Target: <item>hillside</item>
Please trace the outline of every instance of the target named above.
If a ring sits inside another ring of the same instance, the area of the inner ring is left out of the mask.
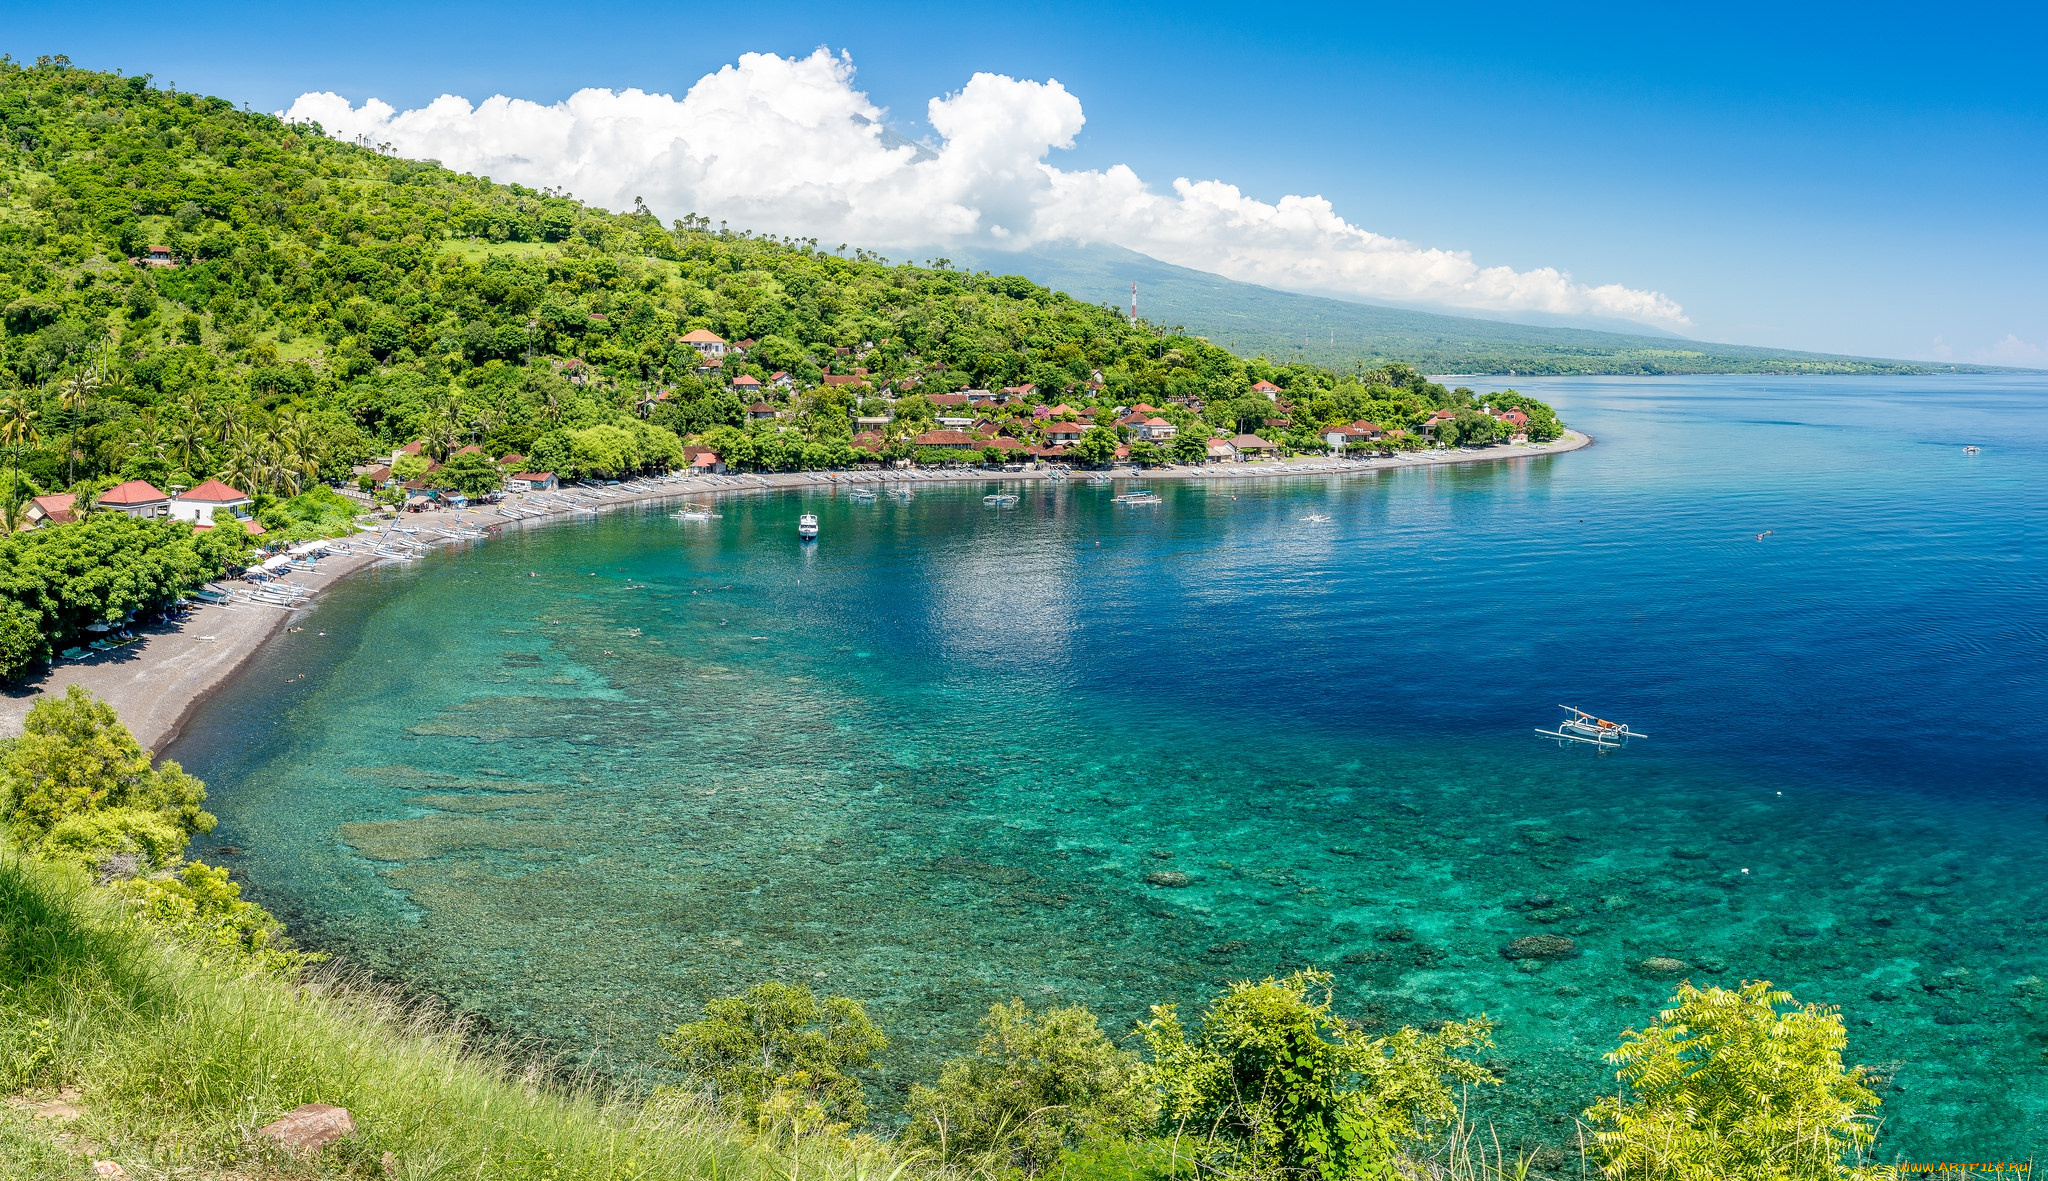
[[[1058,245],[1016,254],[980,253],[966,257],[973,267],[1015,272],[1083,301],[1125,307],[1135,280],[1141,316],[1159,324],[1181,326],[1235,352],[1346,370],[1399,362],[1436,374],[1685,374],[1718,373],[1820,374],[1985,371],[1980,367],[1925,364],[1698,342],[1674,336],[1531,325],[1381,306],[1285,292],[1170,264],[1111,245]]]

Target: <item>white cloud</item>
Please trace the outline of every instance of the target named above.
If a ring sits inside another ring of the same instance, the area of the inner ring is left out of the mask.
[[[1154,191],[1124,164],[1101,170],[1064,170],[1046,160],[1052,149],[1070,147],[1085,121],[1080,101],[1056,81],[1036,82],[977,72],[960,92],[929,101],[926,118],[940,139],[927,150],[884,142],[881,110],[856,88],[850,58],[820,49],[803,59],[753,53],[699,80],[683,97],[587,88],[552,106],[497,95],[476,106],[451,94],[404,113],[373,97],[358,108],[333,92],[305,93],[282,116],[317,123],[339,138],[364,136],[407,157],[437,159],[455,170],[571,192],[604,208],[629,209],[637,196],[665,218],[692,212],[757,230],[888,249],[973,245],[1017,249],[1048,241],[1108,242],[1175,264],[1279,288],[1481,310],[1612,317],[1670,328],[1689,324],[1680,306],[1659,292],[1577,282],[1565,271],[1478,265],[1467,252],[1424,247],[1355,227],[1320,196],[1289,196],[1269,205],[1222,181],[1175,180],[1170,194]]]
[[[2048,349],[2023,340],[2015,334],[2010,334],[1979,353],[1976,359],[1979,363],[2031,368],[2048,364]]]

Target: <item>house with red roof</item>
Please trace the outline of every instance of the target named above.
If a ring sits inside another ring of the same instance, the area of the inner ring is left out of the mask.
[[[217,479],[208,479],[197,486],[179,494],[171,499],[169,515],[177,519],[211,525],[214,510],[224,508],[231,510],[245,508],[253,502],[250,497]]]
[[[74,520],[75,494],[62,493],[36,497],[31,499],[24,514],[32,527],[69,523]]]
[[[120,511],[132,517],[151,519],[168,515],[171,505],[171,497],[144,480],[131,480],[118,485],[101,494],[96,505],[103,510]]]
[[[969,398],[965,393],[933,393],[925,396],[927,400],[932,406],[948,408],[967,405]]]
[[[1229,440],[1220,438],[1212,438],[1207,441],[1206,448],[1206,459],[1210,462],[1226,462],[1238,459],[1238,451]]]
[[[1077,443],[1083,436],[1088,428],[1088,424],[1073,422],[1055,422],[1047,425],[1044,430],[1045,439],[1049,444],[1060,445]]]
[[[1173,438],[1177,433],[1178,428],[1172,423],[1162,418],[1154,416],[1132,425],[1133,432],[1138,439],[1157,442]]]
[[[864,386],[869,384],[863,376],[828,374],[823,377],[823,383],[828,387],[841,387]]]
[[[517,492],[552,491],[559,487],[559,481],[555,474],[550,472],[519,472],[506,478],[506,490]]]
[[[1250,392],[1267,397],[1271,401],[1277,401],[1279,395],[1282,391],[1280,387],[1268,381],[1262,380],[1252,386]]]
[[[708,374],[721,371],[723,367],[723,355],[707,353],[700,353],[700,359],[695,368],[699,374]]]
[[[792,389],[795,383],[793,378],[786,371],[777,371],[769,377],[769,385],[786,390]]]
[[[758,402],[748,406],[748,416],[750,421],[772,420],[778,416],[777,408],[771,404],[764,402]]]
[[[1256,435],[1247,433],[1234,436],[1229,441],[1241,460],[1248,454],[1255,457],[1269,455],[1277,450],[1276,445],[1263,439]]]
[[[980,450],[984,445],[985,441],[973,435],[957,430],[934,430],[917,435],[912,442],[919,447],[942,447]]]
[[[758,392],[762,387],[762,383],[750,375],[743,373],[734,378],[731,383],[736,392],[753,393]]]

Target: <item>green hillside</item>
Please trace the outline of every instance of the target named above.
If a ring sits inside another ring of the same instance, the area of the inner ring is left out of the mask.
[[[517,452],[565,473],[608,475],[678,462],[683,439],[721,429],[741,463],[782,468],[838,466],[852,460],[850,424],[861,400],[889,391],[1036,386],[1038,401],[1067,401],[1093,420],[1110,406],[1179,401],[1177,425],[1250,430],[1277,411],[1248,391],[1264,380],[1284,390],[1303,447],[1319,425],[1370,415],[1385,426],[1413,426],[1432,410],[1471,401],[1398,367],[1363,374],[1252,359],[1009,275],[887,264],[859,249],[845,257],[810,242],[715,230],[695,217],[664,226],[644,208],[616,215],[555,195],[390,157],[212,99],[45,59],[32,68],[0,59],[0,399],[8,465],[22,475],[0,499],[0,524],[14,526],[24,495],[66,487],[89,494],[126,478],[175,489],[214,476],[263,495],[289,496],[415,439],[437,460],[472,443],[494,456]],[[765,382],[780,371],[804,391],[758,447],[742,447],[729,433],[748,426],[743,375]],[[709,373],[683,335],[699,328],[754,347]],[[911,398],[888,442],[921,419]],[[815,389],[835,373],[855,384]]]
[[[1139,286],[1140,316],[1160,324],[1181,326],[1239,353],[1347,370],[1399,361],[1436,374],[1678,374],[1723,373],[1820,374],[1986,371],[1980,367],[1925,364],[1698,342],[1672,336],[1529,325],[1408,310],[1284,292],[1170,264],[1116,246],[1050,246],[1019,254],[975,254],[973,266],[1024,273],[1034,280],[1085,301],[1124,307],[1134,280]]]

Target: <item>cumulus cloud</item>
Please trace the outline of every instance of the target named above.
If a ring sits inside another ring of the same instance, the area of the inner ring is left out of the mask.
[[[2048,362],[2048,350],[2024,340],[2010,333],[1980,353],[1978,360],[1983,363],[2020,367],[2036,367]]]
[[[1124,164],[1101,170],[1065,170],[1047,160],[1053,150],[1070,147],[1085,121],[1080,101],[1055,80],[1039,82],[977,72],[959,92],[930,100],[926,114],[937,141],[918,147],[884,134],[884,113],[856,88],[851,59],[821,49],[804,58],[752,53],[696,82],[681,99],[637,90],[585,89],[552,106],[498,95],[476,104],[450,94],[403,113],[373,97],[358,107],[334,92],[303,93],[282,117],[317,122],[331,135],[387,145],[402,156],[437,159],[455,170],[571,192],[600,206],[625,210],[639,197],[665,218],[691,212],[758,230],[885,249],[976,246],[1015,250],[1053,241],[1107,242],[1176,264],[1277,288],[1507,313],[1532,312],[1625,319],[1668,328],[1689,324],[1680,306],[1660,292],[1580,283],[1559,269],[1480,266],[1467,252],[1426,247],[1356,227],[1320,196],[1287,196],[1268,204],[1223,181],[1176,179],[1170,193],[1156,191]]]

